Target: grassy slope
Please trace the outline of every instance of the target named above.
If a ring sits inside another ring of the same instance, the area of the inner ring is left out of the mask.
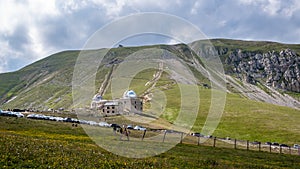
[[[98,146],[86,136],[84,132],[80,126],[76,128],[71,126],[71,124],[48,121],[43,121],[27,119],[21,119],[9,117],[0,117],[0,167],[3,168],[68,168],[197,168],[252,168],[297,168],[300,163],[300,156],[268,153],[254,151],[238,150],[222,148],[216,148],[204,146],[186,145],[178,145],[165,153],[153,157],[142,159],[130,159],[118,156],[106,151]]]
[[[227,98],[223,115],[219,125],[215,131],[214,135],[218,137],[229,137],[244,140],[267,142],[267,141],[291,144],[289,145],[300,143],[300,111],[298,110],[286,107],[273,105],[271,104],[250,100],[237,94],[227,94]],[[180,107],[180,100],[181,98],[180,91],[177,85],[171,83],[173,82],[168,78],[168,74],[164,73],[160,80],[159,80],[155,88],[162,90],[167,95],[167,101],[166,110],[162,113],[161,117],[167,121],[172,122],[176,120]],[[204,124],[211,105],[211,89],[205,89],[199,86],[200,104],[199,113],[193,128],[194,131],[200,132]],[[153,72],[151,71],[145,71],[136,75],[136,79],[132,81],[131,88],[138,91],[142,91],[146,89],[141,87],[145,83],[145,79],[151,79]],[[171,84],[167,90],[162,87],[167,84]]]
[[[284,44],[275,42],[263,41],[247,41],[241,40],[221,39],[212,39],[211,42],[215,47],[216,48],[222,47],[226,47],[230,50],[235,49],[241,49],[245,51],[255,51],[264,52],[273,51],[273,50],[278,52],[281,50],[289,48],[297,52],[298,54],[300,51],[300,45],[298,44]]]
[[[300,119],[300,114],[298,110],[253,101],[246,99],[234,94],[228,94],[226,105],[222,120],[214,135],[221,137],[228,137],[246,140],[273,141],[290,144],[299,143],[300,133],[300,126],[298,122]],[[11,79],[10,84],[21,82],[27,84],[22,89],[29,87],[28,91],[23,91],[23,99],[16,99],[16,102],[11,102],[7,107],[19,108],[13,105],[23,105],[29,102],[38,104],[52,97],[54,97],[46,104],[50,107],[59,107],[71,104],[70,84],[72,71],[71,65],[74,64],[76,57],[73,56],[79,53],[75,51],[71,52],[63,52],[44,59],[19,71],[10,74],[12,78],[8,78],[8,74],[4,74],[0,75],[0,79],[5,80]],[[179,91],[176,85],[171,86],[168,90],[161,88],[166,94],[168,100],[168,104],[162,117],[171,122],[175,120],[179,109],[180,101]],[[201,131],[210,106],[210,89],[204,89],[200,87],[200,95],[201,97],[199,115],[194,126],[194,131]],[[153,70],[148,70],[137,75],[131,85],[132,89],[136,90],[139,94],[146,90],[145,83],[152,78]],[[211,40],[217,46],[227,46],[249,48],[256,50],[253,46],[253,42],[248,42],[225,40]],[[35,83],[34,79],[41,73],[46,72],[49,74],[59,70],[59,74],[53,78],[50,79],[41,85],[37,85],[30,88],[31,84]],[[139,47],[135,48],[116,48],[109,57],[123,59],[118,57],[131,53],[144,48]],[[257,42],[257,47],[266,46],[262,49],[267,50],[268,46],[280,48],[280,44],[265,42]],[[157,84],[158,89],[164,85],[172,82],[165,73]],[[98,79],[97,83],[100,83],[103,76],[102,72],[107,72],[109,68],[104,69],[105,67],[97,74]],[[9,88],[7,83],[0,83],[0,88]],[[19,92],[19,90],[11,91],[8,93]],[[55,100],[59,97],[63,98],[59,101]],[[107,95],[108,98],[110,96],[109,89]],[[288,47],[294,46],[298,47],[299,45],[292,45]],[[118,52],[118,54],[113,54],[113,52]],[[19,79],[14,82],[14,78]],[[109,60],[105,60],[107,63]]]
[[[0,90],[0,95],[1,99],[0,100],[2,104],[9,99],[14,96],[18,95],[18,99],[14,100],[8,104],[3,108],[16,108],[31,107],[25,103],[35,103],[35,108],[40,108],[37,106],[41,104],[52,96],[65,94],[66,91],[70,91],[70,84],[72,76],[73,68],[76,59],[79,52],[77,51],[67,51],[55,54],[49,57],[36,62],[18,71],[10,73],[0,75]],[[70,96],[68,99],[70,105]]]
[[[71,95],[71,87],[73,72],[73,68],[76,62],[79,51],[65,51],[50,56],[25,67],[15,72],[0,74],[0,107],[4,109],[13,108],[36,108],[40,109],[47,108],[52,108],[57,109],[62,107],[66,109],[70,108],[72,104]],[[99,87],[102,82],[105,75],[110,68],[109,64],[113,59],[123,60],[127,56],[137,51],[150,48],[160,48],[165,45],[155,45],[153,46],[138,47],[118,48],[111,49],[103,60],[98,70],[96,82]],[[6,102],[18,94],[18,97],[12,101],[3,105]],[[96,53],[101,51],[99,49]]]
[[[70,85],[72,78],[73,68],[79,51],[65,51],[50,56],[26,67],[18,71],[10,73],[0,74],[0,104],[2,108],[25,108],[34,107],[39,108],[47,107],[56,109],[62,107],[69,108],[71,104],[71,90]],[[218,49],[223,48],[227,48],[228,50],[241,49],[245,51],[259,51],[266,52],[270,50],[278,51],[289,47],[299,53],[300,51],[300,45],[292,45],[269,42],[262,42],[246,41],[223,39],[214,39],[210,42]],[[138,47],[118,48],[112,49],[106,57],[111,59],[104,59],[104,63],[108,63],[110,60],[117,59],[121,60],[126,56],[138,51],[154,47],[164,49],[166,49],[180,57],[187,62],[189,62],[190,54],[189,50],[183,45],[170,46],[162,45],[156,45],[154,46]],[[97,84],[101,83],[103,76],[105,76],[100,73],[107,72],[108,67],[104,67],[100,69],[96,80]],[[45,88],[49,89],[48,93],[56,96],[52,98],[49,94],[42,95],[41,88]],[[16,95],[20,96],[4,106],[2,104]],[[194,75],[203,83],[206,83],[205,79],[198,74]],[[41,101],[31,105],[27,105],[26,102],[34,103],[37,99]],[[223,55],[220,60],[224,60],[227,55]],[[62,98],[61,98],[57,95],[62,95]],[[294,96],[296,94],[290,93]],[[57,101],[58,98],[61,101]],[[57,91],[53,93],[54,90]]]

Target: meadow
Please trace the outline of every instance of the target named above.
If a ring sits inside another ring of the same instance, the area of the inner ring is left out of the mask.
[[[241,150],[229,148],[222,148],[199,145],[179,144],[167,152],[152,157],[140,159],[127,158],[119,156],[109,152],[98,146],[86,135],[81,126],[73,127],[70,123],[36,120],[24,118],[6,117],[0,117],[0,167],[3,168],[227,168],[299,168],[300,164],[300,156],[253,151]]]
[[[277,142],[287,144],[291,146],[294,144],[300,144],[300,111],[296,109],[248,99],[238,93],[227,93],[225,105],[220,122],[212,135],[219,137],[229,137],[234,139],[243,140],[267,142]],[[178,112],[180,111],[180,104],[182,103],[181,96],[182,94],[177,84],[170,78],[168,74],[164,72],[161,77],[157,82],[154,88],[160,90],[166,95],[166,104],[164,110],[159,117],[170,123],[168,124],[164,123],[165,126],[172,125],[178,116]],[[215,105],[212,105],[211,98],[212,92],[217,92],[199,85],[198,87],[199,93],[199,109],[197,117],[191,131],[201,133],[209,112]],[[153,71],[143,71],[136,75],[134,80],[131,83],[131,89],[137,91],[138,95],[142,94],[146,89],[145,82],[152,78]]]

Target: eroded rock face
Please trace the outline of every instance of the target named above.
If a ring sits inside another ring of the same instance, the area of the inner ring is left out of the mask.
[[[252,52],[244,52],[239,49],[236,50],[231,52],[225,61],[225,64],[231,65],[233,68],[233,72],[238,74],[245,81],[252,84],[256,84],[257,81],[260,81],[276,89],[280,89],[288,91],[300,92],[300,56],[290,49],[286,49],[279,52],[272,51],[266,53]]]

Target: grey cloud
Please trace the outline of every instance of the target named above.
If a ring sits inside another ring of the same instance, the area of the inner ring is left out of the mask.
[[[15,70],[27,64],[45,56],[34,56],[32,46],[28,45],[31,41],[28,32],[30,26],[34,26],[38,28],[41,44],[46,49],[48,54],[68,49],[78,49],[82,48],[87,39],[96,31],[104,25],[119,17],[137,12],[163,12],[179,16],[191,22],[200,28],[203,32],[211,38],[223,37],[224,38],[262,40],[269,40],[292,43],[300,43],[300,2],[297,7],[297,0],[280,1],[280,5],[276,9],[276,13],[272,14],[264,8],[271,7],[269,1],[248,1],[246,2],[233,0],[223,1],[218,0],[208,1],[199,1],[195,0],[187,1],[182,0],[177,3],[173,3],[169,1],[164,1],[159,5],[152,3],[143,4],[141,1],[132,1],[124,4],[120,9],[115,11],[114,15],[110,16],[108,12],[110,10],[103,5],[92,3],[84,3],[90,1],[79,1],[69,5],[59,0],[56,5],[60,15],[37,19],[33,18],[34,23],[30,25],[19,25],[11,35],[0,34],[0,41],[9,43],[9,49],[6,51],[15,51],[19,55],[16,57],[11,57],[12,53],[8,52],[5,56],[1,56],[3,64],[0,64],[0,69],[7,71]],[[161,42],[166,41],[166,38],[149,37],[144,37],[150,42]],[[127,44],[139,44],[139,41],[143,41],[142,37],[138,37],[128,41]],[[4,69],[4,62],[7,63]],[[124,27],[124,29],[129,29],[129,27]],[[192,13],[192,8],[195,13]]]
[[[233,0],[220,4],[220,1],[210,2],[208,6],[207,3],[202,6],[198,6],[198,15],[189,17],[193,23],[197,24],[208,36],[213,37],[221,37],[238,39],[269,40],[291,43],[292,42],[299,42],[300,37],[294,36],[294,32],[291,30],[297,30],[299,26],[295,23],[299,23],[293,17],[300,16],[295,14],[290,17],[281,13],[289,6],[282,2],[282,4],[277,12],[276,16],[270,14],[263,10],[263,4],[246,4],[242,5]],[[224,23],[223,25],[217,23]]]
[[[43,34],[43,41],[46,45],[51,46],[57,49],[63,50],[64,49],[72,49],[76,48],[78,49],[82,47],[89,36],[90,36],[105,23],[103,18],[101,14],[104,14],[100,10],[95,8],[89,9],[90,8],[86,8],[73,12],[72,14],[64,13],[61,18],[56,18],[52,20],[47,20],[43,25],[42,36]]]
[[[28,33],[28,29],[24,26],[18,26],[11,35],[5,35],[1,38],[6,39],[7,39],[9,44],[13,50],[18,50],[16,51],[24,50],[24,44],[28,43],[29,41]]]

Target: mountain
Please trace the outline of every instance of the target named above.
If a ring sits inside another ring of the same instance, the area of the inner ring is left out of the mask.
[[[223,64],[227,80],[227,89],[228,93],[234,93],[247,98],[270,103],[300,109],[300,104],[299,98],[300,94],[300,45],[292,44],[284,44],[273,42],[232,40],[228,39],[212,39],[211,41],[220,57]],[[25,67],[15,72],[0,74],[0,104],[2,109],[6,109],[10,108],[46,110],[51,109],[72,109],[72,80],[74,67],[80,51],[64,51],[50,56]],[[125,57],[143,49],[154,48],[164,49],[175,55],[185,61],[194,74],[197,79],[199,86],[209,87],[210,81],[200,72],[195,67],[204,65],[201,60],[197,60],[190,49],[186,45],[180,44],[175,45],[160,45],[136,47],[122,47],[111,49],[106,55],[97,72],[96,79],[97,92],[103,94],[109,95],[110,77],[118,65],[124,61]],[[140,81],[134,82],[133,86],[137,87],[138,93],[146,96],[145,91],[151,92],[147,88],[143,87],[149,80],[153,79],[154,74],[158,75],[156,81],[160,79],[165,79],[170,87],[175,78],[158,73],[154,70],[140,75]],[[102,52],[103,48],[93,52]]]

